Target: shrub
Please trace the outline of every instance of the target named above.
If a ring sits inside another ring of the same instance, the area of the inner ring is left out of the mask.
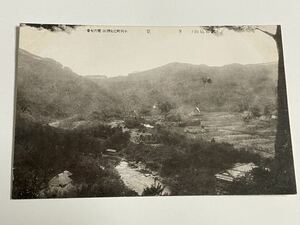
[[[144,120],[142,118],[136,117],[129,117],[125,119],[125,126],[130,129],[134,128],[138,128],[141,127],[141,123],[144,123]]]
[[[253,106],[251,107],[250,107],[249,111],[251,112],[254,117],[259,117],[261,115],[260,110],[258,106]]]
[[[180,122],[182,119],[180,114],[176,113],[171,113],[167,115],[166,118],[167,121]]]
[[[130,132],[123,132],[120,130],[116,130],[116,132],[110,137],[105,141],[105,144],[107,148],[111,148],[119,150],[126,147],[129,141],[130,136],[129,133]]]
[[[143,190],[142,195],[143,196],[159,196],[163,195],[163,192],[165,187],[164,187],[159,183],[157,184],[153,184],[149,187],[147,187]]]
[[[167,101],[162,101],[158,103],[158,107],[163,114],[165,114],[169,113],[172,108],[174,108],[174,105]]]

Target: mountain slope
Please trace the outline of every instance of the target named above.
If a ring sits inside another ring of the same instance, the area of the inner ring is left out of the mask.
[[[90,80],[76,74],[70,69],[51,59],[38,57],[24,50],[20,49],[18,59],[18,68],[16,86],[17,84],[17,112],[35,119],[42,120],[48,120],[68,117],[74,115],[87,116],[93,113],[99,113],[120,111],[121,107],[121,103],[119,99],[116,98]]]
[[[217,67],[213,67],[205,65],[194,65],[182,63],[171,63],[160,67],[145,71],[130,74],[124,77],[117,77],[105,79],[97,79],[89,78],[100,86],[109,90],[114,89],[124,100],[126,105],[131,105],[133,109],[138,109],[149,108],[154,104],[161,101],[168,101],[179,107],[185,105],[197,106],[206,111],[213,110],[240,111],[247,110],[251,107],[256,107],[263,111],[265,107],[270,107],[273,111],[275,107],[276,92],[277,68],[277,63],[255,64],[248,65],[234,64]]]

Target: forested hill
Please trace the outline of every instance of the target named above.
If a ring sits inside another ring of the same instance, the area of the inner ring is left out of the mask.
[[[51,59],[39,57],[24,50],[20,49],[18,59],[17,84],[17,113],[32,120],[47,121],[66,118],[75,115],[83,117],[105,119],[109,117],[119,116],[123,113],[135,111],[146,111],[151,109],[153,105],[162,102],[169,102],[175,108],[187,106],[196,106],[205,111],[243,111],[253,107],[262,112],[266,109],[275,111],[276,95],[277,63],[244,65],[234,64],[218,67],[212,67],[205,65],[194,65],[182,63],[172,63],[149,70],[130,74],[128,76],[108,78],[94,75],[85,77],[77,75],[70,69]]]
[[[43,58],[32,54],[24,50],[20,49],[18,59],[18,67],[16,83],[17,89],[17,113],[33,120],[52,120],[76,115],[83,116],[89,116],[95,114],[99,116],[106,113],[118,113],[122,109],[121,100],[115,97],[99,86],[90,80],[76,74],[72,70],[49,58]]]
[[[146,109],[161,101],[168,101],[178,107],[185,105],[197,106],[206,111],[213,110],[240,111],[247,110],[251,107],[255,107],[263,111],[266,106],[274,110],[275,106],[277,74],[277,63],[273,63],[241,65],[242,64],[232,64],[219,67],[215,67],[204,65],[196,65],[181,63],[172,63],[146,71],[138,72],[123,76],[104,79],[96,79],[89,77],[93,81],[106,90],[114,90],[122,97],[124,102],[133,109],[140,110]]]

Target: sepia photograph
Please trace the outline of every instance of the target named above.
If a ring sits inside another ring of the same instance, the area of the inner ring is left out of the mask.
[[[296,186],[286,87],[286,78],[281,25],[192,26],[154,27],[48,24],[20,24],[18,29],[13,152],[11,194],[11,199],[30,199],[108,197],[212,195],[277,195],[296,194]]]

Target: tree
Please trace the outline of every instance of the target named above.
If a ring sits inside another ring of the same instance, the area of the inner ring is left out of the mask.
[[[209,84],[213,83],[212,82],[211,78],[207,77],[203,77],[202,80],[202,81],[205,87],[207,83]]]
[[[158,107],[161,111],[162,113],[166,115],[167,114],[169,113],[172,108],[174,108],[172,104],[170,102],[166,101],[163,101],[158,103]]]
[[[260,31],[273,38],[276,44],[278,56],[278,72],[277,95],[278,117],[276,138],[275,145],[275,161],[273,171],[276,175],[276,180],[277,188],[278,192],[283,193],[296,193],[296,188],[293,157],[292,151],[288,110],[287,98],[285,73],[283,52],[282,37],[281,26],[277,25],[275,34],[265,30],[259,26],[212,26],[202,27],[204,31],[212,33],[218,35],[222,34],[223,29],[233,30],[237,32],[249,32]]]
[[[272,37],[276,43],[278,55],[278,72],[277,95],[278,117],[277,125],[277,129],[275,145],[275,164],[273,169],[276,174],[276,182],[278,191],[282,193],[296,193],[296,188],[293,157],[290,132],[290,128],[288,110],[287,98],[285,73],[283,52],[282,37],[281,26],[277,24],[276,33],[274,34],[263,30],[258,27],[256,29]]]
[[[44,29],[48,30],[52,32],[70,32],[75,29],[77,29],[75,28],[81,25],[77,25],[61,24],[39,24],[29,23],[27,24],[21,24],[21,26],[25,26],[24,25],[32,27],[39,29]]]
[[[275,170],[277,174],[277,182],[275,182],[279,184],[280,191],[284,193],[296,193],[296,188],[293,157],[290,132],[290,128],[288,110],[287,98],[285,73],[283,52],[282,39],[281,28],[278,24],[276,34],[272,36],[276,42],[278,54],[278,78],[277,93],[278,115],[277,130],[275,148],[275,158],[276,162],[275,166]]]

